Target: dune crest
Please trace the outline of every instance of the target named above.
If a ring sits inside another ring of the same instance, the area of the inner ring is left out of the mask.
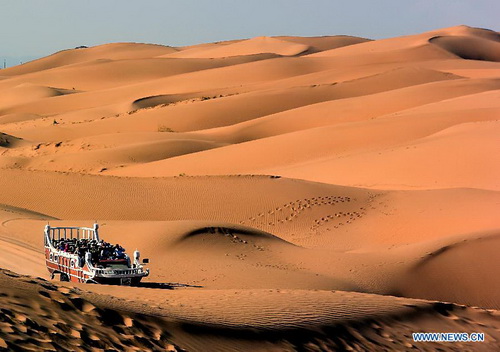
[[[160,45],[136,43],[112,43],[91,47],[87,47],[83,46],[79,48],[70,49],[61,51],[44,58],[32,61],[19,66],[12,67],[2,72],[2,75],[12,76],[25,74],[73,64],[96,60],[112,60],[140,58],[149,58],[176,51],[176,49]]]
[[[304,44],[296,43],[285,40],[263,36],[224,45],[220,45],[213,47],[194,48],[180,51],[175,53],[165,55],[162,57],[183,58],[218,58],[236,56],[261,54],[264,53],[274,54],[282,56],[296,56],[309,50],[309,46]]]

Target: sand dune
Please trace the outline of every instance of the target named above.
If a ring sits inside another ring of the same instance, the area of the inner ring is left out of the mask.
[[[104,90],[84,92],[76,95],[68,96],[63,99],[54,98],[25,104],[14,109],[10,109],[9,112],[31,112],[36,111],[41,114],[58,114],[74,110],[86,109],[102,105],[108,105],[127,102],[154,95],[167,94],[185,94],[192,97],[194,92],[198,93],[200,98],[207,95],[230,94],[236,94],[246,90],[241,86],[254,84],[271,79],[275,80],[291,76],[321,71],[328,64],[328,60],[322,60],[303,58],[284,58],[279,60],[272,59],[243,63],[221,68],[188,73],[161,78],[141,83],[127,85]]]
[[[34,120],[42,118],[40,115],[32,114],[6,114],[1,116],[0,115],[0,120],[2,124],[7,124],[21,122],[29,120]]]
[[[330,177],[320,176],[312,178],[313,180],[353,186],[388,189],[441,188],[451,187],[464,188],[477,188],[499,190],[500,184],[497,176],[498,170],[491,170],[491,165],[496,165],[498,154],[494,152],[498,146],[496,135],[498,127],[496,122],[476,126],[477,122],[462,126],[458,126],[422,139],[416,142],[394,147],[384,148],[350,157],[348,162],[343,158],[333,158],[329,160],[320,160],[316,163],[308,162],[296,167],[288,168],[282,171],[274,169],[268,170],[292,177],[302,178],[303,170],[307,168],[308,172],[332,170],[343,170]],[[428,158],[431,149],[436,154],[434,158]],[[373,168],[374,164],[378,165],[380,169]],[[399,160],[405,160],[398,164]]]
[[[42,279],[19,275],[9,271],[2,270],[0,278],[2,285],[2,328],[0,332],[0,348],[33,348],[47,350],[66,348],[77,349],[81,347],[162,350],[178,351],[183,350],[221,350],[278,349],[288,351],[305,348],[335,349],[362,346],[372,349],[391,348],[395,342],[409,348],[414,346],[400,337],[411,333],[413,329],[433,329],[437,325],[448,328],[459,328],[471,333],[478,323],[491,340],[499,337],[493,326],[498,322],[497,311],[485,311],[446,304],[341,292],[302,291],[196,292],[172,292],[174,299],[170,302],[154,301],[146,308],[137,301],[124,302],[119,299],[74,288],[55,285]],[[199,303],[204,304],[210,318],[210,324],[199,316]],[[225,317],[220,315],[219,304],[227,306],[230,313]],[[486,351],[494,345],[494,341],[489,340],[480,346]],[[431,349],[437,345],[445,351],[449,345],[441,344],[418,346]],[[283,307],[290,307],[295,310],[283,315]],[[471,344],[458,343],[453,347],[466,348]],[[127,299],[138,296],[125,290]],[[282,317],[277,325],[269,317]],[[269,339],[270,332],[279,339]],[[256,316],[254,307],[260,307]]]
[[[56,221],[52,219],[108,219],[100,227],[107,240],[120,243],[127,248],[141,248],[144,256],[152,258],[152,280],[178,282],[215,288],[270,288],[277,287],[299,289],[311,288],[327,290],[337,289],[385,294],[400,292],[400,270],[410,271],[421,258],[447,244],[457,242],[456,235],[496,229],[497,217],[489,211],[498,201],[498,192],[469,190],[381,192],[268,177],[181,177],[169,179],[133,179],[34,172],[39,184],[29,184],[30,176],[18,171],[3,172],[1,202],[20,209],[28,208],[51,217],[41,221],[39,216],[5,213],[0,235],[7,238],[9,233],[16,233],[19,241],[41,252],[40,229],[46,223],[71,225],[82,221]],[[483,304],[470,286],[460,292],[461,303]],[[434,290],[430,287],[412,296],[428,298]],[[54,198],[65,198],[71,207],[53,202]],[[37,276],[44,266],[42,260],[36,272],[24,272]],[[477,275],[489,280],[498,280],[484,272]],[[116,198],[120,200],[121,207],[113,207]],[[494,301],[488,301],[488,307],[498,307]],[[8,253],[19,255],[14,246]],[[459,202],[464,196],[468,203]],[[8,261],[3,266],[10,269]],[[236,206],[245,203],[245,208]]]
[[[257,140],[200,153],[154,162],[140,167],[134,166],[112,171],[116,175],[148,176],[172,176],[183,172],[192,175],[258,172],[268,174],[276,174],[310,180],[366,187],[385,188],[446,188],[451,184],[457,187],[470,187],[474,185],[475,174],[469,166],[493,162],[496,156],[488,152],[496,147],[494,133],[479,146],[475,145],[474,137],[466,135],[452,137],[458,144],[463,143],[472,147],[470,156],[461,163],[457,163],[450,159],[448,164],[439,165],[446,170],[440,179],[433,176],[436,165],[444,158],[452,156],[446,150],[433,143],[431,148],[444,153],[424,160],[408,159],[401,163],[394,164],[391,155],[397,158],[403,155],[392,154],[394,148],[407,155],[428,156],[430,151],[424,147],[421,154],[418,146],[427,144],[425,138],[446,128],[463,123],[487,121],[496,119],[498,109],[485,110],[480,120],[473,110],[445,115],[417,113],[400,116],[396,115],[381,119],[314,128]],[[489,189],[498,189],[495,172],[490,177],[486,177],[476,186]],[[381,161],[385,157],[390,158],[383,164],[387,166],[379,171],[367,172],[377,160]],[[241,155],[245,155],[246,163],[235,166]],[[421,179],[413,172],[421,169]],[[373,180],[373,182],[360,181],[364,178]],[[485,125],[483,130],[487,130],[493,125]],[[363,169],[355,170],[355,165],[359,165]],[[207,166],[200,161],[210,161]],[[406,165],[413,165],[412,172]],[[314,139],[319,143],[308,143]],[[399,168],[403,173],[394,172]],[[413,180],[408,179],[406,175],[411,176]],[[468,177],[466,170],[471,170]],[[281,150],[287,150],[286,155]]]
[[[494,40],[480,38],[463,37],[459,36],[437,36],[430,39],[430,42],[446,50],[463,59],[472,60],[480,60],[500,62],[500,37],[498,34]]]
[[[378,41],[346,36],[316,37],[260,37],[175,48],[151,44],[119,43],[62,51],[38,60],[0,71],[0,269],[0,349],[82,349],[230,351],[269,350],[493,350],[499,340],[500,277],[498,271],[500,171],[499,160],[500,65],[498,32],[459,26]],[[150,259],[150,276],[138,287],[74,284],[56,285],[49,278],[43,259],[42,229],[46,225],[87,226],[98,220],[102,238]],[[413,343],[412,331],[485,332],[486,343]]]
[[[23,143],[22,139],[3,133],[0,132],[0,148],[5,149],[3,150],[4,152],[6,148],[9,148],[16,147],[27,143]]]
[[[223,144],[208,141],[192,139],[181,139],[177,138],[173,140],[168,139],[152,142],[128,144],[124,146],[113,147],[84,151],[80,150],[88,148],[84,143],[77,151],[69,149],[66,153],[62,152],[64,148],[55,147],[61,149],[57,156],[50,154],[38,157],[33,160],[29,160],[24,164],[26,167],[44,170],[59,170],[63,168],[73,172],[90,172],[105,171],[103,169],[121,167],[131,164],[141,164],[171,158],[180,155],[186,155],[214,148],[221,147]],[[45,145],[44,151],[55,149],[50,145]]]
[[[2,70],[2,76],[16,76],[38,71],[46,70],[57,67],[96,60],[112,60],[129,59],[150,58],[177,51],[176,49],[159,45],[135,43],[113,43],[87,48],[81,48],[66,50],[59,52],[44,58],[26,63],[22,65],[13,67],[6,70]]]
[[[416,86],[358,97],[341,99],[306,105],[298,108],[286,110],[282,112],[268,115],[222,128],[218,128],[200,132],[210,138],[233,143],[237,143],[313,128],[367,120],[385,116],[391,113],[408,114],[423,111],[425,106],[430,105],[430,110],[435,109],[451,110],[459,108],[465,110],[475,104],[485,108],[485,100],[494,104],[499,93],[494,89],[498,86],[494,83],[490,86],[493,91],[475,94],[470,94],[487,88],[485,82],[458,82],[439,81],[439,82]],[[311,115],[307,120],[302,118],[303,114]],[[384,102],[389,98],[393,103],[389,105]],[[405,111],[418,106],[418,110]],[[463,95],[463,99],[452,99]],[[445,100],[451,100],[448,105]],[[487,99],[480,99],[483,95]]]
[[[307,54],[324,51],[364,42],[369,41],[370,39],[348,36],[341,35],[339,36],[333,36],[311,37],[304,37],[282,36],[276,37],[276,38],[284,41],[297,43],[305,45],[309,47],[307,51],[302,54]]]
[[[193,48],[191,49],[179,51],[175,53],[165,55],[162,57],[189,58],[216,58],[267,53],[275,54],[283,56],[294,56],[303,53],[309,49],[308,45],[301,44],[275,38],[267,37],[258,37],[241,41],[234,43],[212,47]]]
[[[139,111],[131,115],[127,113],[119,114],[120,120],[115,119],[115,113],[122,105],[106,106],[106,111],[100,108],[74,113],[60,115],[63,120],[59,123],[64,125],[64,120],[68,121],[64,127],[63,131],[57,131],[49,124],[41,122],[34,125],[28,125],[17,133],[28,139],[49,134],[62,135],[70,133],[69,139],[102,131],[106,133],[118,131],[122,132],[139,130],[146,131],[156,131],[159,125],[163,125],[177,132],[196,129],[203,129],[227,125],[318,102],[376,93],[385,89],[394,90],[410,85],[417,85],[422,79],[424,72],[429,75],[429,80],[454,80],[454,76],[430,71],[422,71],[414,69],[398,69],[380,76],[376,75],[365,79],[339,84],[331,84],[314,87],[300,87],[226,96],[208,96],[202,95],[201,99],[191,100],[189,96],[185,96],[188,100],[166,107],[158,106],[158,109]],[[472,82],[460,81],[447,87],[450,95],[454,91],[474,91],[493,89],[499,85],[496,81]],[[182,96],[166,95],[152,99],[152,105],[163,104],[179,100]],[[393,82],[382,88],[379,84],[385,77]],[[82,121],[80,116],[95,117],[88,121]],[[137,108],[126,103],[127,110]],[[4,130],[19,129],[16,125]],[[242,110],[241,105],[248,106],[248,109]],[[439,86],[435,90],[443,91]],[[293,93],[294,99],[288,99]],[[405,78],[409,81],[398,81]],[[68,124],[80,123],[73,126]],[[108,114],[108,118],[102,114]],[[441,95],[446,93],[436,93]]]
[[[84,345],[93,348],[120,348],[153,349],[157,350],[170,348],[175,351],[175,346],[165,341],[166,336],[160,328],[157,320],[147,319],[138,315],[112,311],[105,308],[98,308],[87,300],[81,298],[76,289],[55,286],[46,280],[21,276],[12,272],[2,270],[0,278],[1,282],[2,318],[0,334],[0,348],[4,349],[43,350],[71,350],[82,349]],[[130,338],[125,340],[123,335],[128,333]],[[123,328],[116,328],[120,322]]]
[[[458,56],[463,59],[492,61],[499,62],[500,60],[500,42],[496,41],[492,41],[480,38],[458,37],[439,36],[430,39],[430,42]]]
[[[424,297],[438,300],[445,296],[447,301],[459,301],[465,304],[479,306],[494,306],[497,299],[497,293],[500,288],[500,281],[490,279],[477,273],[486,272],[497,265],[493,259],[500,245],[498,231],[492,234],[474,234],[477,239],[471,236],[457,243],[448,244],[430,253],[418,262],[410,269],[412,280],[403,278],[401,285],[401,295]],[[461,296],[465,292],[471,292],[468,297]],[[474,290],[473,287],[482,287],[482,291]],[[476,253],[481,253],[480,257]]]
[[[17,105],[23,104],[30,101],[34,101],[46,98],[64,95],[74,93],[73,91],[64,89],[59,89],[51,87],[40,86],[28,83],[24,83],[17,86],[1,95],[0,102],[0,109],[7,109]]]
[[[263,54],[241,57],[218,59],[182,59],[184,60],[162,58],[118,59],[97,59],[69,65],[58,66],[48,70],[37,71],[19,76],[15,76],[8,80],[0,81],[0,91],[11,87],[17,83],[29,81],[35,84],[72,88],[83,91],[101,89],[105,89],[138,83],[180,74],[250,62],[269,58],[274,56]]]

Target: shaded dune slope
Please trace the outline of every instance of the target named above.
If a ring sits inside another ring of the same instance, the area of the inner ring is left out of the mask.
[[[495,41],[481,38],[477,38],[461,37],[440,36],[429,39],[430,42],[454,54],[463,59],[472,60],[479,60],[500,62],[500,35]]]
[[[410,268],[411,274],[401,278],[399,295],[418,297],[440,300],[444,298],[448,301],[460,302],[467,305],[494,306],[497,299],[496,293],[500,288],[500,282],[495,280],[491,281],[479,273],[489,271],[496,265],[493,258],[500,247],[500,237],[498,232],[493,232],[489,234],[473,234],[459,242],[449,244],[429,253]],[[475,287],[484,287],[484,290],[476,290]],[[468,292],[467,297],[462,296],[464,292]],[[408,280],[409,276],[413,279]]]

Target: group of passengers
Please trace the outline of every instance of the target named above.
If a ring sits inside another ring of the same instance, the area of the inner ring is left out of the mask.
[[[120,244],[113,245],[102,240],[88,239],[80,239],[72,238],[70,239],[65,239],[53,240],[54,247],[61,251],[78,255],[82,262],[86,252],[91,253],[92,262],[97,263],[98,261],[126,259],[125,250]]]

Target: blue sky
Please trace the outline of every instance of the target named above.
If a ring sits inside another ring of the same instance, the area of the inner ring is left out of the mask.
[[[71,0],[0,0],[0,59],[7,57],[15,58],[44,56],[60,50],[83,45],[89,46],[112,42],[146,42],[176,46],[266,35],[295,35],[308,36],[346,34],[376,39],[416,33],[438,28],[453,26],[461,24],[499,30],[500,1],[496,0],[349,0],[342,1],[328,0],[214,0],[210,1],[198,0],[144,0],[140,1],[120,0],[81,1]]]

